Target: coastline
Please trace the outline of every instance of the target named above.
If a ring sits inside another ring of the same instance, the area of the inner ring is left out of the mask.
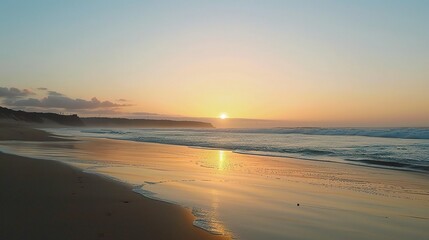
[[[422,133],[421,139],[410,137],[420,134],[419,130],[415,128],[411,131],[401,132],[402,137],[398,136],[390,138],[377,137],[377,130],[372,137],[364,135],[333,135],[321,134],[311,135],[305,132],[299,133],[285,134],[273,132],[268,129],[242,130],[235,130],[229,129],[216,131],[191,129],[187,131],[180,130],[176,131],[151,129],[131,129],[125,130],[115,128],[111,129],[83,129],[79,132],[70,131],[69,134],[80,136],[98,137],[110,139],[123,140],[183,146],[205,149],[212,149],[228,151],[233,151],[237,153],[270,157],[290,158],[323,162],[335,162],[363,166],[429,173],[429,164],[426,160],[428,148],[426,147],[427,141]],[[213,135],[209,138],[199,138],[201,134]],[[243,140],[244,136],[250,137],[249,141]],[[53,131],[62,136],[62,131]],[[216,140],[226,138],[220,142]],[[390,129],[394,132],[399,129]],[[340,127],[338,131],[344,131]],[[269,136],[268,140],[263,138]]]
[[[86,173],[82,170],[57,161],[34,159],[0,152],[0,188],[3,189],[0,194],[0,239],[167,239],[205,239],[212,240],[229,239],[224,236],[214,235],[192,225],[195,218],[190,211],[179,206],[148,198],[132,191],[131,186],[90,173]],[[43,131],[27,128],[11,128],[1,127],[2,140],[51,141],[60,140]]]
[[[84,159],[84,161],[70,162],[71,166],[78,166],[78,170],[125,187],[128,193],[139,188],[144,192],[132,192],[139,198],[148,199],[182,209],[188,225],[179,228],[196,228],[216,239],[226,239],[233,236],[242,239],[283,239],[287,237],[295,239],[378,239],[382,236],[387,236],[392,239],[403,239],[408,236],[417,239],[425,239],[429,216],[427,198],[427,175],[419,173],[409,173],[395,170],[371,168],[328,162],[300,161],[296,159],[250,155],[215,149],[201,149],[175,145],[136,142],[123,140],[83,137],[83,141],[18,143],[14,142],[4,142],[5,152],[14,153],[33,158],[61,161],[61,156],[70,154],[71,159]],[[208,232],[197,228],[202,220],[212,220],[215,231],[210,230],[203,226]],[[115,206],[123,204],[127,206],[131,201],[122,199],[123,194],[110,203]],[[80,163],[98,163],[96,168],[91,167],[87,170],[81,170]],[[181,239],[175,236],[157,237],[147,235],[140,238],[157,239]],[[223,236],[208,234],[217,231],[216,226],[221,232],[232,233]],[[121,220],[109,228],[119,227],[115,232],[121,231]],[[85,182],[75,177],[75,188],[80,189],[79,181]],[[194,207],[207,211],[201,217]],[[70,201],[71,191],[60,201]],[[163,231],[163,223],[158,221],[159,231]],[[113,239],[121,239],[126,237],[116,235]],[[54,153],[58,155],[44,155],[44,152]],[[63,159],[66,164],[60,163],[68,167],[68,159]],[[125,222],[134,223],[139,219]],[[103,231],[99,236],[107,236]],[[24,190],[30,186],[21,186]],[[66,215],[73,216],[72,212]],[[31,160],[35,162],[44,160]]]

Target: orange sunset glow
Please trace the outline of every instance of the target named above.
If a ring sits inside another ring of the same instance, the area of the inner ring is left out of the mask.
[[[120,0],[0,0],[0,240],[320,240],[429,240],[429,0]]]

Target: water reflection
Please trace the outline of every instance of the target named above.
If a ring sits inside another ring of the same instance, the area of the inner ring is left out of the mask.
[[[428,226],[425,220],[429,217],[427,178],[419,178],[401,177],[400,173],[384,171],[382,175],[377,169],[366,169],[349,166],[326,164],[317,164],[310,161],[304,161],[237,154],[230,151],[199,149],[177,146],[99,139],[84,139],[84,141],[47,143],[17,142],[1,142],[0,150],[26,156],[59,160],[71,163],[97,163],[90,171],[112,177],[140,187],[144,195],[177,203],[191,208],[196,218],[195,225],[217,234],[230,235],[228,229],[234,230],[234,236],[243,239],[331,239],[330,233],[338,234],[338,238],[356,239],[369,238],[360,234],[350,235],[350,226],[355,226],[356,233],[365,233],[377,226],[378,231],[371,231],[375,239],[380,239],[388,233],[399,239],[412,238],[421,240]],[[396,218],[391,222],[380,222],[380,216],[418,216],[411,218]],[[308,229],[320,229],[320,231],[308,231]],[[295,206],[299,202],[301,207]]]
[[[223,150],[219,150],[218,170],[225,170],[224,154],[224,151]]]

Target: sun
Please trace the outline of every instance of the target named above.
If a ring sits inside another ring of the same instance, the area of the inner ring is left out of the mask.
[[[221,119],[227,119],[228,117],[229,116],[225,113],[221,113],[219,117]]]

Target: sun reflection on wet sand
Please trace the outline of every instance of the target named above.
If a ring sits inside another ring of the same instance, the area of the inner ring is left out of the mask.
[[[218,170],[223,170],[225,169],[224,156],[224,152],[223,150],[219,150],[219,159]]]

